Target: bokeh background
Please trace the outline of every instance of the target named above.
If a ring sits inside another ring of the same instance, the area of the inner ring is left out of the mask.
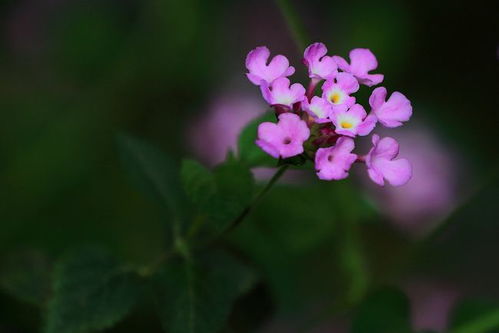
[[[385,73],[384,87],[403,92],[413,102],[414,116],[406,126],[386,133],[401,141],[401,155],[414,161],[415,177],[406,187],[377,189],[370,184],[362,168],[356,168],[350,181],[326,183],[292,171],[231,238],[231,242],[261,271],[264,281],[237,305],[231,320],[248,332],[347,332],[351,313],[332,309],[335,298],[342,297],[355,302],[369,291],[385,285],[400,287],[410,297],[413,329],[445,330],[449,311],[462,299],[499,302],[499,233],[498,138],[498,16],[491,2],[447,1],[310,1],[291,1],[299,28],[310,42],[323,41],[332,53],[346,56],[352,47],[368,47],[378,56],[378,72]],[[210,167],[221,161],[234,144],[241,127],[266,109],[257,88],[245,79],[244,59],[249,49],[266,44],[274,54],[286,54],[297,70],[294,80],[306,83],[306,72],[300,64],[302,54],[276,1],[130,0],[4,0],[0,7],[0,257],[19,250],[38,249],[55,259],[70,248],[89,243],[103,245],[130,262],[148,261],[162,251],[165,239],[158,209],[131,186],[121,165],[115,143],[116,134],[124,131],[153,142],[177,159],[192,156]],[[42,318],[36,309],[0,292],[0,332],[37,332]],[[160,326],[148,304],[143,304],[124,322],[109,332],[160,332]],[[269,176],[265,170],[255,170],[258,180]],[[365,103],[367,92],[359,98]]]

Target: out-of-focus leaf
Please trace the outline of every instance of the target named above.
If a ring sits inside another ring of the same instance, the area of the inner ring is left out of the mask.
[[[264,122],[277,122],[273,112],[267,112],[249,123],[241,132],[238,141],[238,153],[239,159],[251,167],[258,166],[276,166],[278,162],[255,144],[257,137],[257,133],[258,125]]]
[[[165,330],[170,333],[215,333],[220,331],[224,326],[235,300],[244,293],[248,291],[255,281],[255,275],[250,269],[226,254],[217,253],[203,260],[193,262],[189,261],[173,262],[166,265],[162,271],[158,274],[156,282],[158,311]]]
[[[207,169],[195,160],[183,160],[181,168],[181,176],[184,189],[188,197],[196,204],[201,206],[205,206],[210,198],[216,193],[216,186],[214,177],[210,170]]]
[[[2,260],[0,267],[0,288],[12,296],[22,301],[39,306],[43,305],[48,299],[50,292],[50,285],[51,265],[48,258],[39,252],[33,251],[17,253]]]
[[[451,318],[451,325],[450,333],[495,333],[499,332],[499,305],[493,303],[474,300],[467,300],[460,303],[454,311]]]
[[[207,216],[210,221],[207,226],[211,233],[217,233],[222,230],[243,211],[250,202],[252,198],[254,189],[254,182],[252,174],[247,166],[231,157],[229,157],[226,162],[216,167],[212,172],[206,169],[196,162],[192,161],[184,161],[181,173],[185,191],[191,200],[198,205],[199,211]]]
[[[359,307],[353,320],[351,332],[354,333],[408,333],[412,331],[410,328],[410,311],[409,302],[406,296],[401,291],[385,289],[377,292],[369,296]]]
[[[71,254],[59,262],[54,275],[53,298],[49,304],[46,320],[45,333],[80,333],[103,329],[110,327],[125,317],[135,303],[140,291],[139,277],[124,268],[107,253],[94,249],[86,249]]]
[[[180,212],[182,192],[180,188],[179,175],[179,171],[177,165],[164,153],[149,143],[142,140],[125,135],[119,135],[117,140],[122,161],[132,180],[141,191],[148,195],[175,216],[179,216]]]

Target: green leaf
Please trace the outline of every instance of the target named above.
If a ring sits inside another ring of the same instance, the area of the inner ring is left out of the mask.
[[[410,325],[410,313],[409,302],[406,296],[399,291],[391,289],[385,289],[377,292],[369,296],[360,306],[353,320],[351,332],[354,333],[405,333],[411,332]]]
[[[81,333],[110,327],[125,317],[135,303],[140,291],[138,276],[119,265],[108,253],[93,249],[86,249],[71,254],[59,262],[55,272],[53,289],[54,295],[47,310],[45,333]]]
[[[188,197],[196,204],[205,208],[210,198],[216,193],[216,186],[214,177],[210,170],[207,169],[195,160],[183,160],[181,168],[181,176],[184,189]]]
[[[182,261],[169,263],[159,274],[156,281],[158,311],[164,328],[168,333],[217,333],[224,327],[230,313],[232,306],[236,299],[251,288],[255,281],[255,276],[251,270],[226,254],[218,253],[198,262]]]
[[[178,179],[179,171],[177,165],[165,154],[154,146],[142,140],[125,135],[119,135],[117,140],[122,161],[132,180],[138,188],[160,204],[176,217],[180,214],[179,209],[181,201],[181,195],[180,184]]]
[[[248,124],[242,131],[238,140],[238,155],[239,159],[250,167],[259,166],[276,166],[278,162],[255,144],[257,137],[257,127],[263,122],[276,122],[276,118],[273,112],[264,112],[262,116],[257,118]]]
[[[499,305],[495,303],[475,300],[467,300],[460,303],[452,315],[450,333],[495,333],[499,332]]]
[[[14,254],[4,259],[0,266],[0,288],[15,298],[34,305],[41,306],[47,301],[50,293],[50,283],[51,265],[48,259],[41,253],[34,251],[28,251]]]
[[[218,166],[211,172],[198,163],[194,161],[187,160],[183,162],[181,175],[185,191],[188,197],[198,206],[198,210],[209,218],[210,222],[207,226],[211,233],[217,233],[222,230],[243,211],[250,202],[252,198],[254,190],[254,182],[252,174],[249,168],[244,164],[230,157],[226,162]]]

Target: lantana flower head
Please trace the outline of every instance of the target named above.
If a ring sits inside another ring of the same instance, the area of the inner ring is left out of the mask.
[[[304,153],[303,144],[310,136],[310,131],[305,121],[301,120],[296,114],[288,113],[284,113],[279,116],[279,120],[277,124],[269,122],[265,122],[259,125],[258,130],[258,139],[255,143],[259,146],[267,153],[275,158],[288,158]]]
[[[277,123],[265,122],[259,125],[256,144],[272,157],[280,159],[280,163],[295,164],[313,160],[319,178],[325,180],[338,180],[346,178],[352,165],[356,162],[365,164],[370,178],[382,187],[386,181],[394,186],[404,185],[411,178],[412,170],[410,163],[405,159],[396,159],[399,147],[395,139],[389,137],[381,139],[375,133],[372,138],[373,148],[365,155],[359,155],[353,152],[355,145],[354,138],[358,136],[366,136],[374,130],[378,122],[387,127],[398,127],[412,116],[412,107],[410,102],[402,93],[394,92],[387,101],[385,87],[378,87],[373,91],[369,100],[372,111],[368,114],[362,105],[356,103],[356,98],[352,95],[358,91],[361,83],[369,87],[379,83],[383,80],[383,74],[368,74],[377,67],[377,59],[370,50],[358,48],[350,51],[350,63],[338,56],[328,56],[326,46],[321,43],[314,43],[304,51],[304,62],[308,70],[310,80],[307,91],[300,83],[292,83],[288,77],[295,72],[284,56],[276,56],[267,66],[267,61],[270,53],[266,47],[258,47],[248,54],[246,64],[249,71],[248,78],[255,84],[259,85],[263,97],[274,110],[278,119]],[[314,96],[316,86],[323,80],[321,96]]]
[[[393,92],[391,96],[386,101],[387,91],[385,87],[377,87],[372,93],[369,99],[369,103],[372,109],[372,111],[376,116],[381,124],[390,128],[402,126],[402,122],[408,121],[412,115],[412,106],[409,100],[400,92]]]
[[[282,55],[277,55],[267,64],[270,53],[269,49],[264,46],[256,48],[249,53],[246,58],[246,67],[248,70],[247,77],[254,85],[260,85],[262,81],[270,85],[278,78],[285,77],[292,75],[295,71],[294,67],[290,66],[287,58]]]
[[[334,56],[333,58],[339,67],[342,71],[350,73],[356,77],[359,81],[359,83],[369,86],[377,85],[383,81],[384,77],[382,74],[369,74],[368,72],[377,68],[378,65],[377,60],[373,53],[369,49],[361,48],[357,48],[350,51],[349,55],[350,59],[350,64],[343,58],[339,56]]]

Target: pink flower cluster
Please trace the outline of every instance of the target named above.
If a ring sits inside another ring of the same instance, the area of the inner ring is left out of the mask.
[[[355,147],[354,138],[358,136],[367,136],[373,131],[377,123],[391,128],[400,126],[412,116],[412,107],[410,101],[401,93],[393,92],[387,100],[387,90],[383,87],[374,88],[369,99],[370,110],[369,115],[362,105],[356,103],[356,99],[353,95],[363,85],[370,87],[383,82],[383,75],[368,73],[377,68],[377,59],[369,49],[355,49],[350,52],[350,63],[340,56],[328,56],[326,46],[321,43],[314,43],[305,49],[303,61],[307,68],[310,82],[307,90],[299,83],[291,84],[289,78],[295,71],[285,56],[277,55],[269,62],[270,52],[267,47],[258,47],[250,51],[246,59],[247,77],[254,84],[260,87],[263,98],[276,111],[277,123],[265,122],[259,125],[256,144],[267,153],[275,158],[285,159],[299,155],[314,161],[318,177],[324,180],[338,180],[346,178],[353,163],[358,162],[365,164],[370,178],[382,187],[386,181],[394,186],[400,186],[408,182],[412,174],[411,164],[405,159],[397,159],[399,148],[397,141],[390,137],[380,138],[377,134],[372,135],[372,147],[366,155],[358,155],[352,152]],[[319,86],[322,92],[320,96],[313,95]]]

